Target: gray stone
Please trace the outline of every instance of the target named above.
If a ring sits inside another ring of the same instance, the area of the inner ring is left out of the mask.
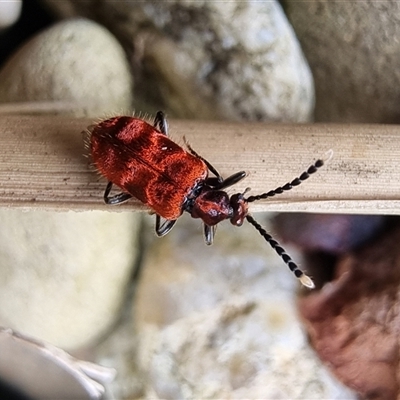
[[[174,0],[166,2],[118,2],[105,0],[96,2],[43,1],[64,16],[86,15],[109,27],[125,43],[134,43],[133,61],[132,66],[140,78],[136,80],[137,106],[147,100],[151,109],[164,108],[174,117],[183,117],[240,120],[258,120],[302,122],[310,120],[313,110],[314,94],[312,76],[293,31],[278,2],[231,2]]]
[[[20,48],[6,63],[0,71],[0,102],[45,101],[63,101],[73,105],[76,114],[86,114],[92,116],[103,116],[130,110],[132,99],[132,80],[129,67],[123,50],[119,43],[106,29],[95,23],[84,19],[78,19],[60,22],[31,39]]]
[[[285,3],[288,16],[296,31],[313,73],[316,89],[316,102],[315,117],[316,121],[333,122],[399,123],[400,119],[399,99],[400,95],[400,23],[400,3],[396,1],[327,1],[319,0],[304,1],[288,0]]]

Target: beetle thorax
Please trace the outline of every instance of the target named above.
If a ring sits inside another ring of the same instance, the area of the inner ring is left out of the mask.
[[[213,189],[207,186],[205,186],[194,200],[192,208],[189,211],[192,217],[202,219],[205,224],[211,226],[215,225],[223,220],[228,219],[232,216],[232,209],[230,205],[229,197],[227,193],[223,191]]]
[[[233,225],[239,226],[243,224],[244,219],[247,214],[247,204],[242,194],[236,194],[231,197],[224,191],[215,189],[205,186],[196,197],[188,210],[192,217],[202,219],[205,224],[211,226],[215,225],[224,220],[229,219]]]

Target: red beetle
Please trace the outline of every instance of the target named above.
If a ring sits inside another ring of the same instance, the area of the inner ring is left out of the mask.
[[[118,116],[103,121],[89,129],[89,145],[93,162],[98,171],[109,181],[104,194],[105,204],[115,205],[122,203],[134,196],[152,209],[156,214],[156,234],[161,237],[167,234],[185,210],[194,218],[200,218],[204,223],[204,233],[206,244],[213,244],[216,224],[228,218],[234,226],[241,226],[245,218],[256,229],[281,257],[302,284],[310,288],[314,287],[312,280],[297,266],[285,251],[248,213],[248,203],[274,196],[299,185],[325,163],[319,159],[298,177],[283,186],[259,195],[244,197],[247,191],[229,196],[223,189],[233,185],[242,180],[247,175],[243,170],[224,179],[210,163],[198,154],[186,143],[188,152],[168,138],[168,126],[163,111],[156,114],[153,126],[141,119],[127,116]],[[114,183],[123,191],[113,196],[109,195]],[[166,220],[161,223],[161,217]],[[210,171],[214,176],[210,177]]]

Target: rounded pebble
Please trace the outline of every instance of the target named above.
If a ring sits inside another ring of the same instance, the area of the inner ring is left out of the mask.
[[[100,117],[114,113],[131,110],[132,99],[131,95],[132,83],[131,75],[124,51],[116,39],[106,29],[91,21],[82,19],[75,19],[61,22],[39,34],[28,42],[7,61],[0,73],[0,102],[43,101],[64,101],[73,104],[77,113]]]

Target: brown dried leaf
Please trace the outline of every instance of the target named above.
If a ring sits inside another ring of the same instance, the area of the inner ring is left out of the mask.
[[[306,321],[306,325],[312,344],[323,361],[327,363],[337,376],[346,384],[366,399],[400,399],[399,389],[400,377],[399,359],[400,305],[400,227],[393,229],[375,242],[341,258],[335,269],[335,280],[327,284],[318,292],[313,292],[299,301],[300,312]]]

